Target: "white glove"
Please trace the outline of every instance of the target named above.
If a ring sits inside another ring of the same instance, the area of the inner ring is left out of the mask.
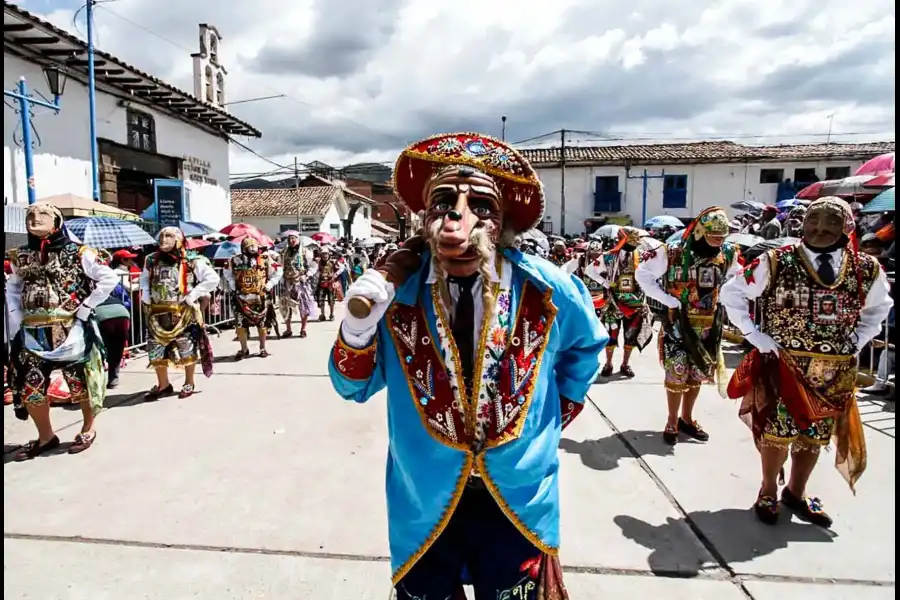
[[[194,306],[196,303],[196,299],[191,292],[182,298],[182,302],[190,306]]]
[[[672,309],[681,309],[681,301],[678,299],[670,295],[667,295],[664,302],[667,308]]]
[[[91,314],[93,309],[85,304],[81,304],[77,310],[75,316],[78,320],[83,321],[87,321]]]
[[[351,345],[363,347],[369,343],[376,332],[378,323],[386,312],[395,295],[395,289],[393,284],[387,281],[379,271],[372,269],[367,271],[348,288],[346,298],[361,297],[370,300],[372,305],[370,314],[365,318],[359,319],[347,313],[341,325],[341,331],[346,342]]]
[[[768,335],[758,330],[756,330],[745,336],[745,340],[751,344],[761,352],[764,353],[777,353],[780,349],[780,347],[775,340]]]
[[[274,280],[269,282],[265,285],[265,290],[266,292],[270,292],[274,286]]]

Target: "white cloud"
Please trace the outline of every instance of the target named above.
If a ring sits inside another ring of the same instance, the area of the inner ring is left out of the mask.
[[[201,21],[215,25],[223,36],[221,55],[228,72],[227,89],[230,101],[286,92],[289,98],[233,106],[233,113],[263,130],[263,139],[247,143],[280,164],[318,160],[338,165],[361,161],[391,161],[404,143],[440,130],[483,130],[498,134],[501,114],[508,115],[508,138],[523,139],[562,128],[645,136],[791,135],[828,131],[827,115],[837,111],[832,128],[838,140],[863,140],[838,134],[869,131],[865,139],[894,138],[894,3],[889,0],[733,0],[711,3],[682,0],[630,0],[624,12],[620,0],[514,0],[434,2],[430,0],[332,1],[234,0],[226,5],[208,0],[130,0],[99,5],[97,11],[98,47],[187,90],[192,90],[190,53],[197,50],[197,26]],[[31,1],[22,5],[70,31],[77,0]],[[268,171],[272,166],[236,148],[232,166],[233,172]]]

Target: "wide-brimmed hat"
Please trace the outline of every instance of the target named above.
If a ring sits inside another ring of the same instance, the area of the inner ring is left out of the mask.
[[[543,217],[544,197],[542,186],[536,172],[527,160],[517,151],[504,142],[483,134],[473,133],[438,134],[413,144],[402,152],[395,165],[392,176],[393,188],[399,199],[413,211],[417,212],[425,209],[425,188],[437,169],[450,165],[469,166],[493,177],[500,189],[506,223],[511,225],[516,233],[521,233],[538,225]]]

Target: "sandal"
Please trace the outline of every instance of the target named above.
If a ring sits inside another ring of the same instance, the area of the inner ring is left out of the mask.
[[[170,384],[161,390],[158,385],[154,385],[151,389],[145,396],[145,401],[154,401],[158,400],[163,397],[168,396],[173,394],[174,392],[173,386]]]
[[[59,437],[55,435],[49,441],[40,445],[38,440],[30,441],[24,445],[16,455],[14,460],[17,462],[22,462],[33,459],[40,455],[53,450],[59,447],[60,443]]]
[[[678,439],[678,431],[677,427],[673,426],[667,425],[664,430],[663,434],[663,438],[666,443],[673,446],[677,443]]]
[[[184,399],[189,397],[193,394],[195,389],[193,384],[184,384],[184,385],[178,395],[179,399]]]
[[[77,434],[72,445],[70,447],[68,451],[69,454],[78,454],[90,448],[96,439],[97,435],[95,431],[88,432],[84,432]]]
[[[300,338],[306,338],[307,336],[307,332],[304,330],[302,330],[299,335]]]
[[[293,336],[293,335],[292,331],[287,331],[283,333],[278,337],[282,338],[289,338]]]
[[[234,359],[235,361],[239,361],[250,356],[249,350],[239,350],[236,354]]]
[[[267,350],[264,349],[260,351],[259,356],[261,358],[265,358],[271,355],[269,353]]]

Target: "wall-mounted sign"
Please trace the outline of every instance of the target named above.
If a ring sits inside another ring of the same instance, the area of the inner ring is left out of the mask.
[[[210,176],[210,162],[196,157],[184,156],[182,167],[183,173],[186,179],[199,183],[203,183],[213,185],[218,185],[217,180]]]
[[[185,220],[184,191],[182,180],[156,179],[154,183],[154,191],[157,222],[160,228],[169,226],[180,227],[181,221]]]

